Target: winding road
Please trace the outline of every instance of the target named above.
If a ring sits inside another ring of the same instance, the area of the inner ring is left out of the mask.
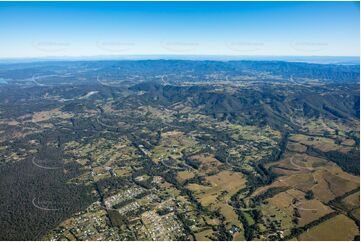
[[[62,167],[52,167],[40,165],[35,162],[35,157],[33,157],[32,162],[34,165],[40,168],[44,169],[53,170],[58,169],[62,169]]]
[[[35,203],[36,197],[34,197],[32,201],[33,206],[34,206],[39,209],[46,211],[54,211],[61,210],[56,208],[52,208],[42,207],[40,206]]]

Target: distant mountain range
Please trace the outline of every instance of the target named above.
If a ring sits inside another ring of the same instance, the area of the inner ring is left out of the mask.
[[[360,56],[248,56],[244,55],[236,56],[208,55],[199,55],[195,56],[187,55],[123,55],[121,56],[100,56],[66,57],[67,56],[59,57],[45,57],[23,58],[0,58],[0,63],[12,63],[46,61],[74,61],[89,60],[93,61],[100,60],[203,60],[226,61],[248,60],[261,61],[278,61],[299,62],[321,64],[328,64],[351,65],[360,65]]]

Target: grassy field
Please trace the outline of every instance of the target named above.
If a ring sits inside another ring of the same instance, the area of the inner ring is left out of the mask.
[[[333,211],[330,207],[326,206],[321,202],[315,199],[311,200],[304,200],[306,199],[302,200],[298,210],[300,214],[300,216],[298,224],[299,226],[303,226],[324,216],[332,212]],[[308,210],[308,209],[312,209],[313,210]]]
[[[60,111],[60,110],[58,107],[57,109],[53,109],[48,111],[43,111],[34,113],[32,116],[32,122],[36,122],[34,123],[40,122],[47,121],[53,118],[68,119],[74,116],[73,114],[68,113]]]
[[[191,159],[195,160],[199,162],[200,162],[199,172],[201,175],[205,175],[208,173],[213,172],[217,172],[220,165],[221,167],[222,163],[217,160],[213,155],[207,154],[199,154],[191,157]]]
[[[354,193],[348,196],[342,200],[342,203],[346,205],[351,210],[357,208],[361,207],[360,206],[360,192],[355,192],[357,193]]]
[[[333,163],[321,158],[311,156],[304,154],[300,154],[288,153],[283,160],[268,165],[275,174],[282,175],[269,187],[289,186],[305,192],[312,190],[317,199],[323,202],[327,202],[347,192],[359,187],[359,178],[350,174],[345,172]],[[256,194],[261,192],[267,190],[267,186],[256,190]]]
[[[209,185],[190,184],[186,187],[194,192],[196,198],[203,206],[208,208],[211,210],[219,210],[221,214],[225,217],[225,223],[228,230],[234,225],[238,226],[243,232],[243,227],[239,220],[237,215],[232,207],[227,203],[232,195],[245,186],[245,178],[239,173],[228,171],[223,171],[214,175],[206,177],[206,181]],[[243,239],[243,233],[235,233],[233,238]]]
[[[287,146],[287,149],[294,152],[301,152],[301,153],[306,151],[307,147],[306,146],[296,142],[289,142]]]
[[[346,143],[341,142],[341,144],[336,144],[335,139],[328,138],[324,137],[314,137],[301,134],[296,134],[289,137],[290,141],[301,144],[302,145],[312,146],[322,151],[326,152],[334,150],[337,150],[345,153],[350,151],[351,149],[350,145],[352,141],[347,141],[345,140]]]
[[[308,200],[304,198],[304,193],[296,189],[290,189],[286,191],[279,193],[268,199],[266,199],[265,203],[260,206],[260,210],[262,214],[262,219],[264,226],[268,227],[272,224],[278,224],[279,230],[283,232],[284,235],[287,235],[291,233],[292,228],[296,227],[303,226],[333,211],[332,209],[326,206],[322,203],[316,199]],[[298,211],[299,215],[297,224],[294,223],[295,213],[295,209]]]
[[[159,162],[165,159],[171,158],[176,161],[181,162],[182,157],[184,152],[188,154],[188,153],[192,153],[198,151],[200,147],[195,140],[191,136],[187,135],[182,132],[174,131],[168,131],[170,132],[165,132],[161,134],[161,139],[159,145],[155,146],[151,151],[150,156],[155,162]]]
[[[310,229],[309,231],[302,234],[297,238],[300,240],[353,240],[355,236],[359,234],[358,228],[354,222],[350,219],[344,215],[341,214],[337,216],[318,225]]]
[[[191,171],[181,171],[177,173],[177,177],[176,178],[178,182],[182,183],[189,179],[193,178],[195,175],[195,173]]]
[[[206,181],[210,184],[208,186],[196,184],[189,184],[187,187],[194,192],[199,200],[203,206],[217,205],[217,201],[224,200],[229,197],[240,189],[245,186],[245,180],[241,174],[228,171],[222,171],[215,175],[206,177]]]
[[[213,231],[212,229],[205,229],[205,230],[195,233],[196,240],[199,241],[209,241],[211,240],[210,237],[212,235]]]
[[[266,166],[279,176],[269,185],[258,188],[252,194],[250,198],[254,198],[266,192],[271,188],[288,188],[287,190],[273,195],[263,201],[259,207],[262,217],[263,225],[269,228],[270,224],[276,225],[278,229],[286,235],[291,233],[292,228],[304,226],[328,214],[334,212],[334,209],[326,205],[330,201],[345,194],[345,193],[353,190],[359,188],[359,177],[345,172],[335,164],[322,158],[314,157],[306,154],[302,154],[303,146],[295,142],[290,142],[286,153],[283,159],[277,162],[271,163]],[[346,216],[331,219],[330,224],[323,225],[327,221],[311,229],[309,233],[302,234],[298,239],[305,240],[315,240],[334,239],[349,240],[359,233],[354,221]],[[359,193],[355,193],[343,199],[341,203],[341,209],[346,212],[350,212],[353,217],[359,219]],[[346,232],[334,235],[329,231],[336,230],[338,226],[342,227],[347,226]],[[305,195],[307,191],[312,191],[314,197],[306,199]],[[295,211],[297,211],[297,219],[295,220]]]

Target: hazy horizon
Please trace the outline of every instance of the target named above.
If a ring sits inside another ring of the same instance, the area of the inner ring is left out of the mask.
[[[53,62],[62,61],[139,61],[150,60],[154,61],[161,60],[172,60],[195,61],[273,61],[296,62],[301,62],[313,64],[335,64],[356,65],[360,64],[360,56],[236,56],[214,55],[199,55],[195,56],[189,55],[130,55],[128,56],[91,56],[85,57],[81,56],[73,57],[60,56],[56,57],[39,57],[17,58],[0,58],[0,63],[8,63],[12,64],[21,63],[29,63],[38,62],[55,61]]]

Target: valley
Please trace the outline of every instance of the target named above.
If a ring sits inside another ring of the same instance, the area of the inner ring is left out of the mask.
[[[329,65],[268,61],[202,61],[150,60],[146,61],[103,61],[45,62],[21,64],[0,64],[0,107],[0,216],[0,240],[354,240],[359,239],[360,181],[360,116],[359,65]]]

